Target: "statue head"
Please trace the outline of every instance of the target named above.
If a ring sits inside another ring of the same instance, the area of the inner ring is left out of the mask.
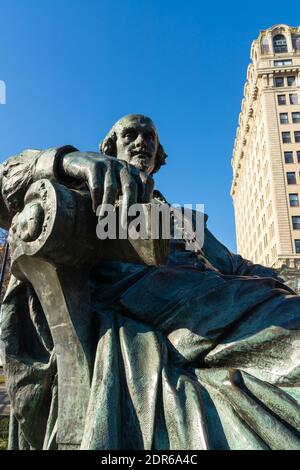
[[[149,174],[153,174],[159,170],[161,166],[165,164],[167,156],[162,146],[159,141],[158,134],[156,127],[152,120],[145,116],[137,114],[131,114],[125,116],[116,122],[100,145],[100,150],[103,154],[124,160],[141,170]]]

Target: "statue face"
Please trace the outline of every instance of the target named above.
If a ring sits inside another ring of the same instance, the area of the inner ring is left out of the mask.
[[[141,170],[149,174],[154,170],[156,155],[158,147],[158,138],[157,131],[152,121],[144,116],[138,115],[130,115],[123,118],[114,126],[117,137],[116,145],[117,149],[117,158],[124,160]]]

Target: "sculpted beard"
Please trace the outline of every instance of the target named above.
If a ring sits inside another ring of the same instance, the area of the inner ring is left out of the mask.
[[[147,152],[145,152],[138,150],[131,150],[130,153],[130,163],[140,170],[146,172],[149,167],[149,165],[151,157]]]
[[[142,156],[136,155],[131,158],[131,162],[130,163],[140,170],[145,172],[148,168],[149,164],[149,158],[146,156]]]

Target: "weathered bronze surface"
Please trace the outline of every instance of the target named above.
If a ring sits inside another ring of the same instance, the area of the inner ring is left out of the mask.
[[[42,151],[29,150],[7,160],[1,167],[0,225],[9,230],[13,274],[2,306],[1,333],[11,410],[9,448],[17,449],[300,449],[300,297],[287,287],[272,269],[253,264],[230,252],[206,229],[202,250],[196,242],[194,252],[185,250],[185,240],[171,239],[168,246],[165,240],[129,240],[101,241],[97,239],[95,210],[101,202],[115,204],[122,194],[122,219],[132,203],[142,202],[146,211],[151,200],[160,205],[164,197],[154,190],[153,174],[165,163],[166,157],[153,122],[144,116],[130,115],[117,122],[101,144],[100,153],[81,152],[70,146]]]

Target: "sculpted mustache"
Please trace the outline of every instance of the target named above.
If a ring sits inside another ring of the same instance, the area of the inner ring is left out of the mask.
[[[150,158],[150,154],[148,152],[136,150],[137,151],[132,151],[130,152],[132,157],[139,156],[143,155],[141,156],[145,157]]]

